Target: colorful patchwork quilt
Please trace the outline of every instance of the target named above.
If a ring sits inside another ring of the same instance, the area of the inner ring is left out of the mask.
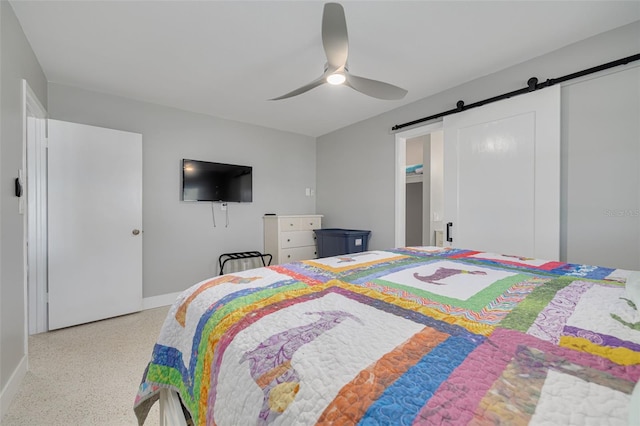
[[[134,409],[141,425],[162,387],[176,390],[195,425],[295,425],[332,424],[393,425],[476,424],[625,425],[638,409],[634,388],[640,377],[640,313],[626,286],[631,271],[450,248],[410,247],[331,257],[243,271],[206,280],[184,291],[169,311],[137,394]]]

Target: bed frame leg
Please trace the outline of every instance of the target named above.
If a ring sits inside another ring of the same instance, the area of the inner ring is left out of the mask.
[[[160,390],[159,398],[160,420],[160,426],[187,426],[187,423],[183,413],[181,403],[178,395],[175,391],[164,388]]]

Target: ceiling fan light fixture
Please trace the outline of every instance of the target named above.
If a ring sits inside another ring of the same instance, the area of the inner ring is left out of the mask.
[[[342,73],[336,73],[329,75],[326,79],[326,81],[330,84],[335,85],[339,85],[344,83],[346,79],[345,75]]]
[[[313,81],[284,95],[270,99],[277,100],[290,98],[301,94],[326,83],[333,85],[344,84],[352,89],[368,96],[383,100],[398,100],[404,98],[408,90],[387,83],[358,76],[351,74],[347,68],[348,56],[348,39],[345,15],[343,7],[339,3],[330,2],[324,4],[324,8],[322,20],[322,42],[327,61],[324,67],[324,73]]]

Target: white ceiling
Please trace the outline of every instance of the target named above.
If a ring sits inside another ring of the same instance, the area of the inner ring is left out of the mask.
[[[321,22],[324,1],[59,1],[35,1],[11,0],[11,4],[49,81],[312,136],[318,136],[546,53],[580,40],[640,19],[640,1],[343,1],[349,36],[349,69],[354,74],[391,83],[409,91],[402,101],[386,101],[370,98],[347,87],[323,85],[297,97],[279,101],[267,101],[316,79],[322,73],[325,60],[321,39]]]

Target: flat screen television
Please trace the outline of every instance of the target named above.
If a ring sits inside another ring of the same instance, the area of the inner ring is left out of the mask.
[[[182,159],[182,201],[252,202],[252,167],[186,159]]]

